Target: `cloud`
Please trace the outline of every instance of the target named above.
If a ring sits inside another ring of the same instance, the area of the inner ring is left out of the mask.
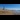
[[[20,10],[20,8],[6,8],[4,9],[13,10]]]

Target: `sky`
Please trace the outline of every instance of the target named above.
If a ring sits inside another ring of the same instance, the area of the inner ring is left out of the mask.
[[[4,5],[5,9],[14,10],[20,10],[20,4],[0,4],[0,8],[3,8]]]

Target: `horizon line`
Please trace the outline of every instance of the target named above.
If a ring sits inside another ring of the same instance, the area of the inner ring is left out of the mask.
[[[20,10],[20,8],[5,8],[5,9],[12,10]],[[4,8],[0,8],[1,9],[2,9]]]

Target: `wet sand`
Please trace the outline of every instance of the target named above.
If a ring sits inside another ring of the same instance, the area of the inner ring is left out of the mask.
[[[20,15],[20,13],[16,13],[15,11],[7,10],[0,10],[0,15]]]

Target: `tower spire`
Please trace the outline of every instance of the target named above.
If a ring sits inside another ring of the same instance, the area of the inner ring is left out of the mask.
[[[3,7],[3,11],[5,9],[4,5]]]

